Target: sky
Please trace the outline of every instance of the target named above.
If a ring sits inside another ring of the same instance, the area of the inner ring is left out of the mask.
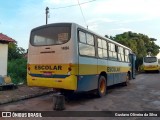
[[[149,38],[153,38],[157,39],[156,44],[160,46],[160,0],[9,0],[0,0],[0,32],[12,38],[17,41],[18,46],[28,50],[30,31],[34,28],[46,24],[45,11],[46,7],[49,7],[49,14],[48,23],[69,22],[73,22],[86,27],[87,25],[89,29],[103,36],[105,35],[114,36],[118,34],[122,34],[124,32],[131,31],[137,33],[141,33],[148,36]],[[79,1],[81,8],[77,5]],[[71,7],[67,7],[65,6],[76,5]],[[81,9],[83,13],[82,17]],[[66,8],[59,8],[64,7]]]

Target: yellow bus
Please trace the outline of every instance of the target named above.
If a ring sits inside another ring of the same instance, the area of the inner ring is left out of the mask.
[[[31,31],[28,53],[27,82],[29,86],[37,86],[48,87],[53,88],[59,90],[64,93],[69,91],[74,92],[84,92],[88,91],[95,90],[98,96],[101,97],[105,95],[107,86],[110,86],[115,84],[122,83],[127,84],[130,79],[134,78],[135,69],[134,64],[135,58],[133,53],[131,49],[116,42],[107,38],[105,38],[79,25],[75,23],[55,23],[51,24],[42,26],[35,28]]]
[[[158,58],[157,57],[153,57],[149,56],[151,57],[143,57],[143,68],[145,72],[151,71],[155,71],[159,72],[160,68],[160,62]]]

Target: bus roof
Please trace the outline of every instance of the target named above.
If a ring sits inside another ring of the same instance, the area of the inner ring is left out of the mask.
[[[108,41],[117,45],[125,48],[131,51],[132,51],[130,48],[123,45],[115,41],[100,35],[82,26],[76,23],[72,22],[73,23],[69,22],[63,22],[61,23],[53,23],[45,25],[40,26],[32,29],[31,31],[32,31],[46,27],[53,26],[55,26],[56,24],[56,26],[64,24],[62,25],[66,26],[73,25],[77,27],[75,28],[80,28],[85,30],[100,37],[101,38],[102,38]]]
[[[125,48],[128,49],[132,51],[130,48],[123,45],[115,41],[100,35],[86,28],[85,28],[78,24],[74,23],[71,24],[74,24],[78,27],[82,28],[87,31],[89,31],[89,32],[94,34],[100,37],[101,38],[102,38],[110,42]]]

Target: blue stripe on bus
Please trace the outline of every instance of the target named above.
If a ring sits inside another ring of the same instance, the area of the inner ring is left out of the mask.
[[[77,77],[77,90],[76,90],[77,92],[88,91],[95,89],[97,89],[98,85],[98,79],[99,75],[76,75]],[[113,85],[119,83],[124,82],[125,80],[126,73],[109,73],[111,74],[107,74],[107,86]],[[42,74],[30,74],[31,76],[36,77],[51,78],[65,78],[71,76],[69,75],[56,75],[46,76]]]
[[[37,77],[48,78],[65,78],[69,76],[70,75],[53,75],[49,76],[41,74],[29,74],[33,77]]]
[[[78,93],[80,91],[88,91],[93,90],[98,88],[98,79],[99,75],[79,75],[78,78],[77,83],[78,81],[77,86],[78,86],[77,89]],[[109,86],[120,83],[125,82],[126,78],[125,80],[126,76],[126,73],[111,73],[107,74],[107,86]]]
[[[79,75],[78,78],[77,83],[78,81],[77,86],[78,84],[77,88],[77,91],[89,91],[97,88],[98,78],[100,76],[96,75]]]

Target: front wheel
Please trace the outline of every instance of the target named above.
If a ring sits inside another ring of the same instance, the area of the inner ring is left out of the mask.
[[[106,95],[106,87],[107,89],[106,85],[107,86],[106,82],[106,78],[104,76],[100,76],[99,81],[98,79],[98,84],[97,95],[98,97],[102,97]]]

